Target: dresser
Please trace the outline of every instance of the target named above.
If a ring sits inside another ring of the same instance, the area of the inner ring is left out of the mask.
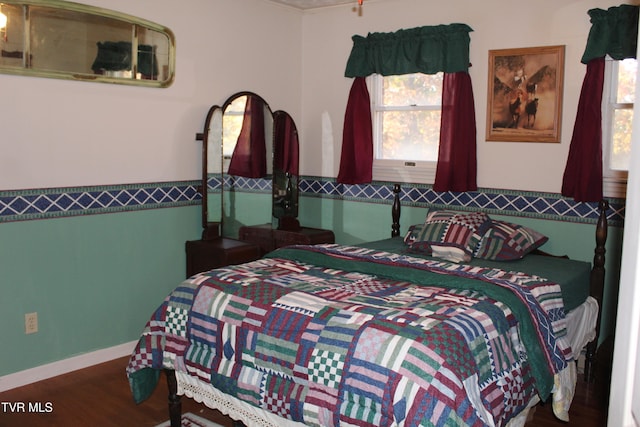
[[[335,238],[334,233],[330,230],[321,229],[306,227],[301,227],[294,230],[286,230],[274,229],[271,224],[265,224],[254,226],[244,226],[239,229],[239,239],[259,246],[263,254],[284,246],[303,244],[307,245],[325,243],[335,243]]]
[[[262,252],[260,247],[254,244],[244,241],[220,237],[209,240],[203,240],[187,241],[185,245],[186,255],[186,275],[189,277],[195,274],[228,265],[238,264],[255,260],[261,256]]]

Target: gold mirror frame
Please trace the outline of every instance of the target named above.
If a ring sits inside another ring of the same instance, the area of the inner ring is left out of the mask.
[[[168,28],[144,19],[98,7],[58,0],[0,0],[0,12],[8,17],[5,28],[0,28],[0,45],[2,52],[0,59],[0,73],[18,75],[165,88],[170,86],[174,79],[175,71],[175,37]],[[101,52],[107,51],[111,58],[117,57],[120,62],[111,61],[108,68],[97,66]],[[54,46],[65,46],[57,52],[52,51]],[[64,52],[74,52],[66,57]],[[137,52],[137,56],[130,53]]]

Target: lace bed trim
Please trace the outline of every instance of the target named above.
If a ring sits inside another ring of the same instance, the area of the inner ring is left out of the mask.
[[[204,404],[208,407],[219,411],[235,420],[241,421],[248,427],[304,427],[304,424],[279,417],[274,414],[256,407],[224,393],[216,389],[212,386],[183,372],[175,372],[178,388],[178,394],[186,396]],[[573,396],[572,392],[575,388],[576,379],[574,363],[555,376],[556,384],[553,405],[554,414],[560,419],[568,421],[568,415],[567,410]],[[508,427],[521,427],[526,423],[529,410],[540,401],[535,395],[526,409],[508,423]]]
[[[204,403],[207,407],[218,410],[224,414],[236,420],[242,421],[248,427],[303,427],[304,424],[279,417],[274,414],[253,406],[234,397],[221,392],[212,386],[192,377],[190,377],[187,373],[175,371],[179,395],[184,395],[200,403]]]

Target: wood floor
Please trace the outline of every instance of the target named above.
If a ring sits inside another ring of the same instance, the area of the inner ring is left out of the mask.
[[[154,426],[168,419],[166,382],[164,378],[150,399],[138,405],[133,402],[125,373],[128,358],[124,357],[99,365],[60,376],[37,383],[0,393],[0,427],[58,427],[90,426],[95,427],[137,427]],[[550,405],[539,405],[536,409],[532,420],[527,423],[527,427],[577,426],[586,427],[606,427],[605,403],[602,398],[608,388],[586,383],[579,379],[577,391],[570,412],[571,421],[567,423],[561,422],[553,416]],[[225,427],[232,427],[232,421],[220,413],[205,407],[188,398],[183,398],[183,412],[191,412],[216,422]],[[41,412],[29,412],[29,405],[34,408]]]

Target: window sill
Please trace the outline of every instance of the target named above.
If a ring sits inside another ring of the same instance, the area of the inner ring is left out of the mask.
[[[627,178],[621,178],[603,177],[603,193],[604,197],[617,198],[626,198],[627,184]]]
[[[374,180],[391,182],[408,183],[433,184],[435,180],[436,166],[436,162],[419,162],[412,166],[406,165],[404,161],[385,161],[384,165],[378,165],[374,162],[372,171]]]

